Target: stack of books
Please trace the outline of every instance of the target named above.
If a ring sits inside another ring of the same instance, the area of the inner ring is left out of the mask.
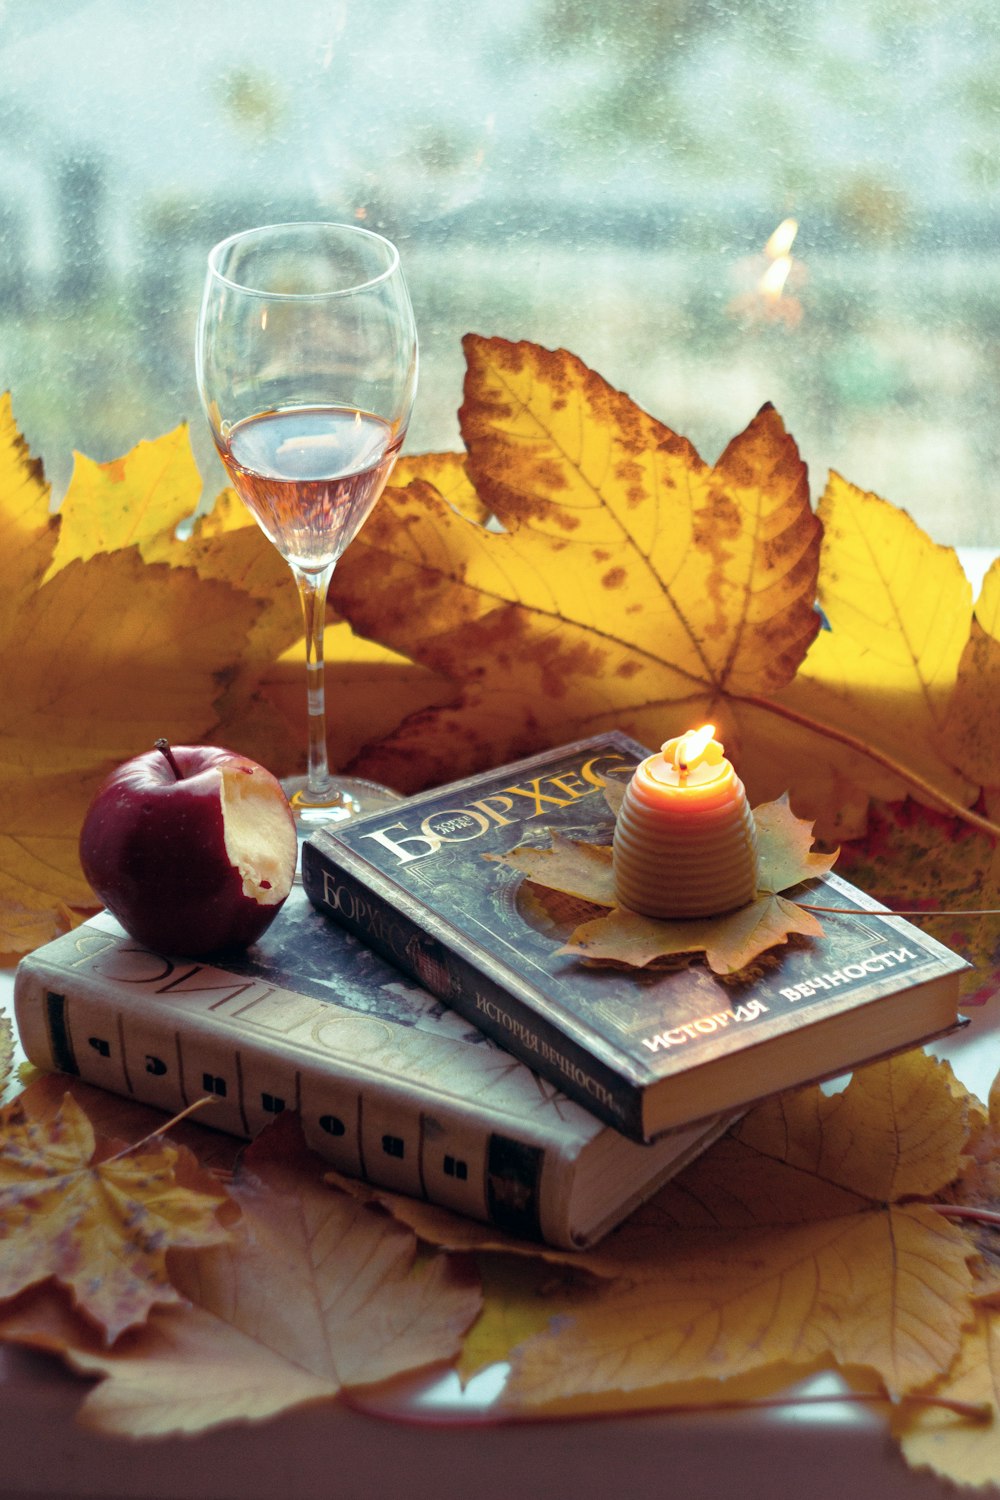
[[[559,951],[580,913],[495,860],[521,843],[547,843],[551,828],[576,839],[610,844],[614,824],[603,786],[627,779],[646,749],[613,732],[569,745],[313,834],[303,848],[302,882],[264,938],[245,953],[208,963],[142,950],[105,912],[22,960],[15,981],[15,1011],[24,1050],[32,1062],[175,1112],[209,1093],[214,1126],[250,1138],[282,1109],[296,1109],[309,1144],[343,1172],[558,1246],[583,1247],[596,1241],[761,1097],[830,1076],[942,1034],[956,1024],[962,959],[833,874],[809,883],[808,900],[851,912],[824,918],[825,937],[792,941],[750,981],[723,984],[704,964],[636,970],[591,966]]]

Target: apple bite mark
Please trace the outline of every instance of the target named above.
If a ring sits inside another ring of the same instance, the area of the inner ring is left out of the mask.
[[[275,798],[271,777],[257,774],[257,768],[248,763],[220,768],[224,836],[227,857],[242,878],[244,894],[263,905],[277,905],[285,900],[292,887],[297,859],[297,838],[294,823],[287,806]]]
[[[281,785],[268,770],[236,752],[213,746],[172,746],[162,739],[150,750],[115,768],[98,788],[81,828],[79,850],[83,872],[99,899],[135,939],[157,952],[195,958],[251,945],[271,925],[292,886],[297,858],[295,821]]]

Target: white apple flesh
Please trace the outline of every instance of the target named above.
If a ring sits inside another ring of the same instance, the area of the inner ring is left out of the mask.
[[[159,740],[156,749],[131,759],[109,775],[98,790],[82,825],[79,849],[84,874],[99,898],[135,940],[162,953],[199,957],[251,944],[269,927],[292,887],[297,859],[296,824],[279,782],[268,770],[235,752],[212,746],[170,746]]]

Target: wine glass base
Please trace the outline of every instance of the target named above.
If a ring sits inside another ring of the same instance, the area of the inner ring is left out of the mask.
[[[362,814],[390,808],[402,800],[399,794],[380,784],[362,778],[333,776],[328,779],[326,792],[319,795],[310,791],[305,776],[283,779],[281,784],[287,796],[294,816],[300,842],[317,828],[346,821]]]

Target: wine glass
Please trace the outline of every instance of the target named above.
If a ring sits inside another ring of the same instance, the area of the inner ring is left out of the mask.
[[[272,543],[289,563],[299,589],[305,626],[308,742],[308,774],[284,783],[300,832],[394,801],[393,794],[371,782],[331,775],[327,757],[323,646],[326,599],[335,564],[368,516],[384,488],[404,438],[416,390],[417,344],[413,315],[396,248],[382,236],[357,226],[304,222],[256,228],[225,239],[211,250],[196,339],[196,370],[199,391],[218,451],[234,486]]]

